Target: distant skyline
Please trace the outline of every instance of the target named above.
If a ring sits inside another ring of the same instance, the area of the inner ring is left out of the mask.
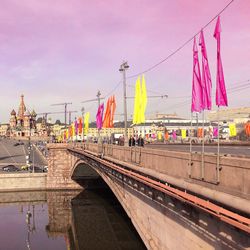
[[[51,106],[51,104],[65,101],[74,103],[68,109],[79,110],[80,117],[82,105],[91,113],[91,120],[94,121],[98,103],[81,104],[81,101],[95,98],[99,89],[104,97],[109,93],[115,94],[117,101],[117,115],[115,119],[124,119],[119,116],[123,111],[122,83],[115,89],[122,78],[119,68],[121,63],[126,60],[130,66],[127,75],[133,75],[148,68],[167,56],[196,33],[230,2],[230,0],[187,0],[129,1],[111,0],[107,1],[95,0],[90,1],[74,0],[69,1],[63,0],[52,1],[48,0],[0,0],[0,77],[1,87],[0,110],[0,123],[9,122],[10,113],[13,108],[17,111],[22,93],[25,97],[25,104],[30,110],[34,109],[38,113],[44,112],[63,111],[63,106]],[[221,36],[221,53],[226,85],[228,92],[229,108],[250,106],[250,59],[250,19],[249,15],[250,1],[236,0],[221,14],[222,31]],[[181,116],[190,117],[192,74],[192,41],[175,55],[155,69],[145,74],[148,95],[168,94],[169,98],[165,100],[157,99],[149,99],[146,116],[156,112],[165,113],[176,113]],[[214,94],[216,82],[216,40],[212,37],[215,25],[215,19],[204,31],[212,79]],[[134,90],[131,86],[135,84],[136,78],[128,79],[127,96],[134,96]],[[129,119],[133,109],[133,100],[128,98]],[[52,116],[53,120],[58,119],[64,122],[64,115],[59,116]],[[241,89],[236,87],[249,82]]]

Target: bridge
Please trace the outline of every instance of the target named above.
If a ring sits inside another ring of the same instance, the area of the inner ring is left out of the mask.
[[[123,207],[148,249],[248,249],[250,244],[250,158],[241,157],[221,156],[219,169],[216,164],[217,159],[214,154],[206,154],[204,158],[204,164],[201,164],[202,156],[197,153],[192,154],[185,152],[172,151],[148,148],[116,146],[116,145],[83,143],[85,144],[48,144],[49,153],[47,183],[47,189],[65,189],[92,188],[101,185],[101,179],[107,184]]]

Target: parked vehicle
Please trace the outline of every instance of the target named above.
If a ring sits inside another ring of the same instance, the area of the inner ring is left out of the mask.
[[[1,170],[9,172],[19,171],[21,170],[17,167],[13,165],[8,165],[1,168],[3,169]]]
[[[32,167],[34,166],[30,166],[29,171],[32,172],[33,172],[33,168],[34,168],[34,172],[44,172],[42,168],[37,166]]]
[[[29,170],[29,166],[25,165],[23,165],[22,167],[21,165],[21,170]]]

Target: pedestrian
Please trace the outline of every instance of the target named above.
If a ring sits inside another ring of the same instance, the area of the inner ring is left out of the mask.
[[[135,140],[133,136],[131,135],[129,139],[129,144],[130,148],[131,146],[135,146]]]
[[[140,135],[137,141],[138,146],[144,147],[144,140],[141,135]]]

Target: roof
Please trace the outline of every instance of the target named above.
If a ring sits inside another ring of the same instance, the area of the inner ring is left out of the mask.
[[[15,110],[13,109],[11,113],[11,115],[15,116],[16,114]]]
[[[33,109],[31,113],[32,116],[34,117],[38,116],[37,115],[34,109]]]

